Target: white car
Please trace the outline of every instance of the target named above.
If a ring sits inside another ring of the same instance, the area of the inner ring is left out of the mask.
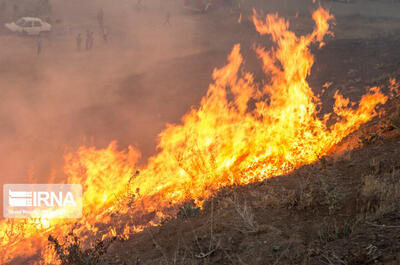
[[[29,35],[39,35],[50,32],[52,27],[49,23],[43,21],[39,18],[31,17],[25,17],[18,19],[16,22],[6,23],[5,26],[7,29],[13,32]]]

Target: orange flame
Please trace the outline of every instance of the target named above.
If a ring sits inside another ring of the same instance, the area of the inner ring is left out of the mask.
[[[315,61],[309,49],[310,44],[323,45],[323,36],[330,34],[329,23],[334,17],[327,11],[319,7],[312,16],[316,24],[313,32],[304,36],[297,36],[289,30],[289,23],[275,14],[267,16],[263,22],[254,11],[253,21],[258,32],[270,35],[277,46],[269,51],[257,46],[256,52],[262,62],[267,82],[263,85],[255,83],[253,75],[242,70],[243,59],[240,52],[240,45],[236,45],[229,56],[227,65],[213,72],[213,82],[198,109],[193,109],[184,116],[180,125],[168,125],[166,130],[161,133],[158,147],[161,151],[149,160],[148,164],[136,175],[136,164],[140,153],[132,148],[125,152],[118,151],[114,142],[107,149],[80,148],[76,155],[67,155],[65,170],[69,183],[82,183],[84,187],[84,217],[76,222],[54,219],[46,220],[44,226],[42,220],[11,221],[7,220],[0,223],[0,263],[4,264],[16,257],[33,255],[40,251],[46,262],[54,264],[54,253],[45,247],[49,233],[61,236],[73,229],[84,240],[101,239],[118,234],[129,235],[143,230],[146,226],[157,225],[173,206],[192,199],[199,205],[222,187],[235,184],[242,185],[258,181],[289,172],[300,166],[314,162],[331,151],[343,138],[376,115],[375,105],[385,103],[387,99],[377,87],[371,88],[355,108],[355,104],[336,92],[333,113],[319,118],[318,108],[322,101],[314,95],[306,80]],[[146,220],[143,216],[156,212]],[[231,94],[234,100],[227,100]]]

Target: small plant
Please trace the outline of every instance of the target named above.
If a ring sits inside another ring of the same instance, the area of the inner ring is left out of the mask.
[[[361,188],[361,194],[364,201],[365,199],[365,211],[370,214],[372,213],[376,218],[386,213],[394,210],[398,208],[400,197],[400,184],[398,180],[400,176],[400,170],[393,170],[392,172],[388,172],[378,175],[372,175],[372,174],[364,176],[363,184]]]
[[[309,178],[307,179],[305,179],[301,182],[300,183],[299,188],[300,186],[299,193],[299,198],[297,203],[297,207],[301,209],[305,209],[311,207],[314,201],[313,188],[313,187]]]
[[[374,134],[367,135],[365,136],[363,135],[359,137],[359,144],[363,146],[368,146],[375,143],[380,142],[384,139],[383,138],[380,134],[376,133],[372,133]]]
[[[355,222],[351,220],[345,220],[343,223],[339,224],[335,221],[333,224],[329,224],[324,227],[318,232],[318,236],[320,241],[325,243],[333,241],[339,239],[348,238],[351,234],[352,233],[354,228]]]
[[[78,237],[72,233],[69,233],[66,237],[64,244],[61,244],[58,239],[50,235],[49,235],[48,239],[50,246],[54,249],[57,256],[59,260],[61,265],[90,265],[107,264],[102,262],[102,257],[107,251],[109,247],[119,237],[113,237],[104,241],[100,240],[96,241],[96,244],[91,248],[84,250]]]
[[[201,209],[198,207],[192,202],[188,202],[187,204],[186,202],[183,206],[179,207],[178,217],[187,218],[193,217],[198,215],[201,213]]]
[[[376,158],[372,158],[369,163],[370,167],[373,171],[373,175],[374,173],[375,175],[380,173],[382,169],[383,165],[382,161],[380,159]]]
[[[390,119],[391,123],[391,124],[396,130],[400,131],[400,106],[399,106],[396,113],[394,113]]]
[[[251,207],[246,202],[240,203],[236,195],[235,194],[233,202],[234,204],[234,208],[240,220],[241,221],[236,224],[235,223],[235,228],[239,231],[245,233],[255,233],[259,231],[259,226],[255,219],[255,217]]]
[[[321,180],[321,186],[324,196],[324,201],[322,201],[322,204],[328,206],[329,214],[330,215],[333,213],[339,203],[345,198],[345,194],[339,189],[336,187],[332,187],[327,184],[322,178]]]
[[[171,221],[173,219],[170,217],[161,217],[160,223],[163,224],[165,224]]]

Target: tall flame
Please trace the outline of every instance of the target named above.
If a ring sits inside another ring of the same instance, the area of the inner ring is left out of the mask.
[[[221,188],[230,185],[242,185],[258,181],[289,172],[300,166],[314,162],[320,157],[329,153],[343,138],[376,115],[375,105],[385,103],[387,99],[377,87],[371,88],[357,105],[336,92],[333,113],[323,115],[319,113],[320,100],[313,92],[306,80],[314,61],[309,46],[314,44],[322,46],[324,36],[330,34],[329,23],[334,17],[327,11],[321,8],[312,13],[316,25],[313,32],[304,36],[298,36],[289,30],[289,23],[275,14],[269,14],[264,21],[254,12],[253,21],[258,33],[270,35],[277,46],[268,51],[259,46],[255,50],[262,63],[265,74],[265,83],[257,84],[252,74],[243,70],[243,58],[240,52],[240,45],[236,45],[229,56],[227,65],[213,72],[213,82],[198,109],[193,109],[184,116],[180,125],[169,125],[159,136],[159,151],[138,174],[135,164],[140,155],[135,149],[119,152],[113,142],[107,149],[80,148],[76,154],[66,156],[65,172],[69,183],[82,183],[84,187],[84,217],[75,223],[58,219],[15,221],[3,221],[0,225],[0,263],[4,263],[18,256],[34,254],[41,250],[46,262],[53,263],[54,253],[45,248],[48,233],[63,236],[73,228],[83,239],[102,238],[120,233],[131,234],[157,222],[170,208],[191,199],[201,206],[204,201]],[[149,221],[140,222],[134,218],[154,212]],[[120,216],[120,222],[110,221],[116,215]],[[107,224],[106,229],[102,228],[99,223]]]

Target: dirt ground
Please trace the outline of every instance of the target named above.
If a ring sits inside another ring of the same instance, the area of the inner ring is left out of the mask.
[[[180,1],[149,0],[146,10],[139,11],[134,8],[134,1],[121,1],[118,5],[103,1],[84,2],[76,0],[53,3],[54,16],[59,20],[50,36],[43,38],[43,49],[41,55],[36,55],[36,39],[2,32],[0,38],[0,151],[3,155],[0,161],[1,183],[47,182],[52,174],[56,180],[62,179],[63,154],[85,144],[103,147],[113,140],[118,140],[121,149],[134,144],[142,153],[142,163],[155,152],[158,136],[167,123],[177,123],[190,108],[197,105],[207,90],[213,69],[223,65],[234,44],[241,43],[247,69],[255,73],[256,79],[263,79],[262,73],[252,48],[255,42],[270,47],[269,39],[257,35],[250,21],[251,6],[286,16],[298,34],[310,32],[313,26],[310,16],[310,1],[293,3],[289,1],[249,1],[240,8],[227,6],[206,14],[191,13],[183,9]],[[369,174],[387,184],[399,177],[400,157],[400,138],[391,130],[384,133],[385,140],[337,157],[328,157],[326,163],[308,166],[289,175],[246,187],[230,188],[217,195],[200,215],[189,218],[178,218],[139,234],[128,242],[116,243],[110,248],[109,261],[117,264],[398,264],[400,215],[397,208],[381,209],[385,201],[379,191],[363,194],[367,182],[365,176]],[[352,4],[324,2],[336,16],[335,37],[330,38],[322,49],[312,48],[316,58],[309,82],[318,92],[327,81],[333,83],[324,95],[324,111],[328,111],[336,88],[356,101],[368,86],[387,84],[388,77],[400,77],[400,4],[383,1],[359,1]],[[78,32],[84,35],[87,28],[95,32],[94,50],[76,52],[75,39]],[[109,42],[105,43],[101,38],[96,21],[96,13],[103,6],[105,13],[105,22],[109,32]],[[357,142],[360,135],[367,135],[381,127],[381,120],[377,120],[355,134],[351,140]],[[163,25],[167,11],[172,13],[171,26]],[[332,189],[347,195],[340,200],[332,197]],[[376,173],[372,160],[385,164]],[[332,214],[326,203],[337,199]],[[240,217],[244,210],[251,219],[244,220]],[[242,23],[237,22],[240,14],[244,15]],[[327,191],[322,190],[322,182],[327,185]],[[386,107],[392,112],[395,105]]]
[[[113,264],[316,264],[400,264],[399,230],[400,218],[398,205],[399,171],[400,166],[399,153],[400,139],[398,135],[384,143],[376,144],[351,152],[336,158],[328,158],[326,165],[318,164],[304,167],[289,175],[276,178],[244,187],[229,188],[221,192],[209,202],[205,209],[200,215],[192,217],[181,217],[168,221],[162,226],[152,228],[135,236],[128,241],[115,243],[110,248],[107,261]],[[373,160],[386,164],[378,171],[373,165]],[[397,196],[389,202],[382,192]],[[384,183],[379,186],[375,183]]]

